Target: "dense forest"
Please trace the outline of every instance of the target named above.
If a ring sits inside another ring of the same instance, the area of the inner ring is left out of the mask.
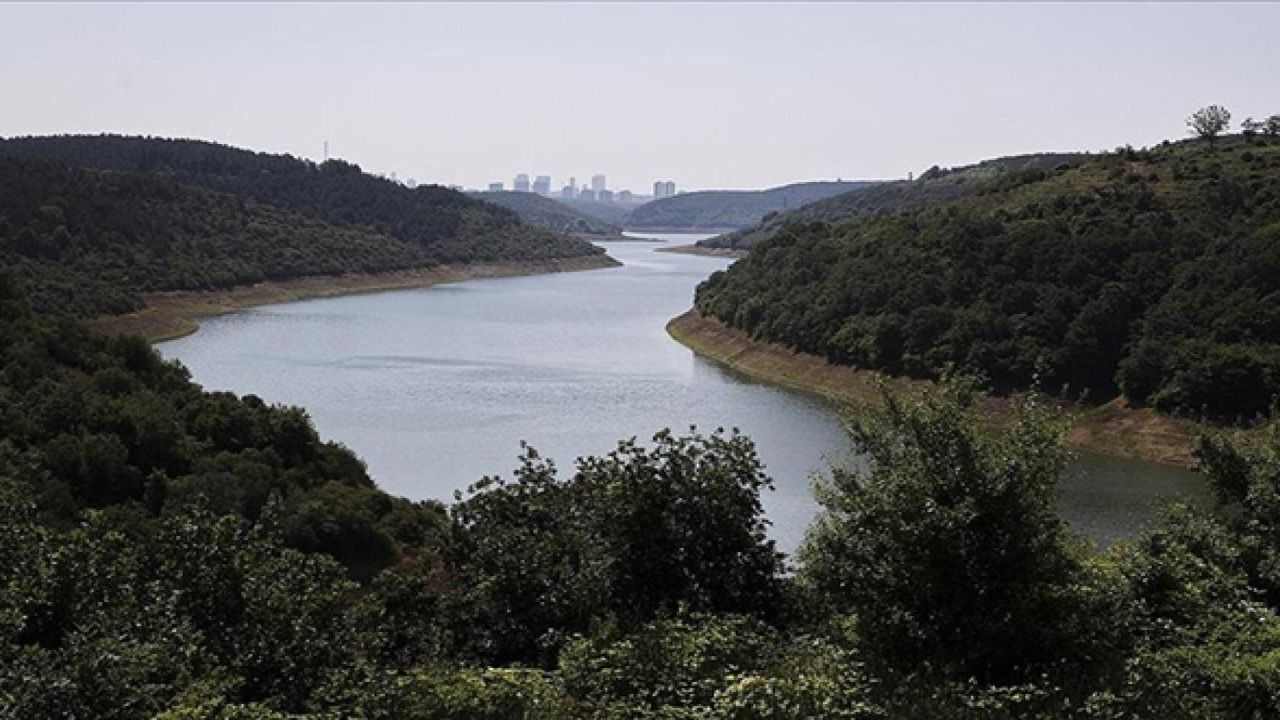
[[[757,191],[706,191],[692,192],[655,200],[635,208],[626,219],[625,225],[630,228],[666,228],[709,229],[740,228],[753,225],[768,215],[798,208],[818,200],[871,187],[873,183],[851,181],[847,182],[805,182]]]
[[[350,451],[318,438],[304,411],[203,389],[137,339],[97,337],[69,319],[36,315],[14,278],[1,276],[0,287],[0,717],[138,720],[471,719],[629,719],[1186,718],[1204,720],[1274,717],[1280,710],[1280,523],[1274,501],[1280,470],[1280,435],[1205,439],[1199,454],[1228,511],[1218,514],[1174,506],[1142,539],[1102,555],[1071,535],[1055,512],[1055,486],[1066,464],[1061,423],[1028,400],[1013,425],[996,435],[968,413],[972,386],[957,382],[914,399],[889,397],[885,414],[851,419],[850,430],[867,464],[832,468],[819,492],[824,509],[797,558],[787,565],[767,536],[759,494],[771,485],[748,439],[735,433],[656,435],[649,443],[623,442],[609,455],[584,458],[564,473],[530,449],[510,478],[482,478],[448,506],[399,500],[377,490]]]
[[[999,389],[1038,387],[1074,399],[1105,400],[1119,393],[1162,410],[1243,422],[1269,411],[1280,390],[1280,144],[1267,137],[1233,137],[1211,144],[1200,140],[1140,150],[1128,148],[1047,170],[1036,166],[989,175],[952,200],[915,204],[838,223],[800,223],[784,227],[725,272],[717,273],[697,290],[697,309],[751,334],[841,363],[921,377],[938,377],[952,367],[984,375]]]
[[[517,213],[524,222],[561,234],[600,236],[619,236],[623,230],[619,227],[577,210],[561,201],[526,192],[476,192],[467,194],[471,197],[504,207]]]
[[[318,165],[286,156],[257,153],[204,142],[116,136],[56,136],[0,140],[0,257],[26,277],[39,307],[85,314],[128,311],[139,305],[138,293],[157,290],[204,289],[307,275],[396,270],[450,263],[578,257],[602,252],[587,242],[525,224],[512,212],[436,186],[411,189],[362,172],[358,166],[335,160]]]
[[[180,184],[170,177],[156,174],[85,170],[47,162],[0,157],[0,261],[24,280],[38,309],[84,315],[125,312],[141,305],[140,293],[162,290],[203,290],[308,275],[382,271],[433,265],[437,262],[424,249],[362,226],[338,226],[235,196]]]
[[[1043,153],[992,159],[973,165],[947,169],[932,167],[911,181],[900,181],[868,183],[854,189],[810,202],[796,209],[771,212],[748,227],[698,242],[703,247],[749,250],[781,229],[790,225],[818,222],[834,223],[862,216],[898,212],[908,208],[949,201],[976,190],[983,180],[999,174],[1032,169],[1052,170],[1082,162],[1087,155],[1062,153]]]

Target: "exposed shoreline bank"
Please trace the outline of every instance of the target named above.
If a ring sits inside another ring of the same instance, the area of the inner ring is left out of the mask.
[[[428,268],[381,273],[332,276],[311,276],[211,291],[178,291],[150,293],[143,296],[145,306],[140,310],[122,315],[99,316],[89,321],[90,326],[101,332],[141,335],[152,343],[178,338],[198,330],[200,319],[229,313],[255,306],[308,299],[398,289],[419,288],[480,278],[508,277],[599,269],[620,266],[617,261],[605,254],[573,258],[489,262],[460,265],[441,265]]]
[[[697,353],[756,379],[824,397],[833,402],[857,406],[879,404],[879,394],[872,382],[875,373],[850,367],[829,364],[823,357],[795,352],[780,345],[752,340],[746,333],[691,310],[669,321],[666,329],[672,337]],[[1148,408],[1131,408],[1118,399],[1104,405],[1075,411],[1067,442],[1075,447],[1110,455],[1136,459],[1187,469],[1193,465],[1192,447],[1198,428],[1194,423],[1160,414]],[[998,397],[984,397],[979,402],[979,410],[997,422],[1009,413],[1010,400]],[[922,386],[925,381],[893,378],[891,385],[905,389]]]
[[[657,226],[631,227],[623,226],[623,232],[641,235],[646,233],[663,234],[679,234],[720,235],[738,231],[742,228],[722,226],[696,227],[680,226]]]
[[[701,246],[694,244],[690,244],[659,248],[657,252],[663,252],[701,256],[729,258],[738,259],[746,256],[747,251],[738,250],[723,248],[710,248]]]

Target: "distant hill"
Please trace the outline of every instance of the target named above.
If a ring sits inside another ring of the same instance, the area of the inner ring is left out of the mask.
[[[625,226],[629,228],[681,228],[689,230],[739,228],[754,225],[767,215],[795,209],[821,199],[864,188],[873,184],[866,182],[806,182],[758,191],[707,191],[693,192],[655,200],[635,208],[626,219]]]
[[[626,227],[628,218],[637,205],[615,202],[603,202],[586,199],[558,199],[557,201],[578,212],[613,226]]]
[[[1270,412],[1280,392],[1280,141],[1230,138],[1216,144],[1188,143],[1090,156],[1034,155],[1025,162],[1002,161],[999,171],[981,173],[982,167],[844,197],[845,208],[865,208],[842,222],[789,222],[727,270],[715,274],[697,290],[697,309],[755,337],[828,358],[831,362],[921,377],[936,377],[951,367],[982,373],[999,388],[1041,388],[1104,401],[1119,394],[1163,410],[1239,420]],[[881,204],[869,203],[870,193],[896,193]]]
[[[525,224],[513,212],[435,185],[412,189],[363,172],[359,166],[336,159],[319,164],[285,155],[261,153],[203,141],[105,135],[93,136],[53,136],[0,139],[0,155],[58,161],[75,166],[108,170],[159,173],[182,183],[237,195],[337,225],[363,225],[425,249],[431,258],[442,263],[575,256],[599,252],[588,243]]]
[[[307,276],[392,271],[478,261],[537,260],[598,255],[602,251],[585,241],[524,224],[513,212],[435,186],[412,189],[362,173],[356,165],[335,161],[317,165],[285,156],[261,154],[202,142],[83,136],[0,140],[0,264],[23,280],[38,310],[83,315],[126,312],[141,306],[141,293],[165,290],[204,290]]]
[[[573,235],[616,236],[621,234],[621,228],[575,209],[560,201],[533,193],[519,192],[474,192],[467,195],[512,210],[525,222],[554,232]]]
[[[996,174],[1030,168],[1051,170],[1061,165],[1081,163],[1088,155],[1067,153],[1044,153],[1008,157],[984,161],[974,165],[946,170],[935,167],[927,171],[914,181],[898,181],[870,184],[812,202],[802,207],[765,218],[752,226],[700,242],[703,247],[748,250],[787,225],[814,222],[837,222],[864,215],[892,212],[929,203],[942,202],[959,197],[978,187],[978,181]]]

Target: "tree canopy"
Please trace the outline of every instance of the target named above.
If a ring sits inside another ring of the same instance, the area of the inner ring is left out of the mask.
[[[1226,143],[1217,151],[1193,143],[1140,151],[1127,149],[1048,172],[1037,167],[993,175],[963,197],[835,224],[815,223],[789,226],[698,288],[696,308],[758,338],[827,357],[830,361],[921,377],[937,377],[950,366],[986,375],[998,389],[1025,388],[1037,381],[1049,391],[1103,402],[1119,393],[1167,411],[1244,421],[1267,411],[1280,389],[1280,325],[1274,323],[1280,263],[1280,145],[1259,139]]]
[[[534,260],[598,255],[603,251],[589,243],[522,223],[514,213],[437,186],[410,188],[362,172],[358,166],[335,160],[318,165],[286,156],[262,154],[204,142],[116,136],[58,136],[0,140],[0,258],[27,280],[39,308],[77,314],[119,313],[139,307],[139,292],[208,289],[305,276],[389,271],[477,261]]]

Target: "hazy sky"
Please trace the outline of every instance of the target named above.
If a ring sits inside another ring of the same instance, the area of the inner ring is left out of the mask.
[[[808,179],[896,177],[931,166],[967,163],[995,155],[1042,150],[1106,149],[1185,136],[1184,117],[1209,102],[1227,105],[1238,119],[1280,112],[1280,4],[865,4],[578,4],[0,5],[0,135],[109,132],[206,138],[249,148],[319,158],[326,138],[333,153],[373,171],[475,187],[522,172],[551,174],[557,189],[569,175],[608,174],[610,187],[648,192],[653,179],[673,178],[681,188],[761,187]]]

